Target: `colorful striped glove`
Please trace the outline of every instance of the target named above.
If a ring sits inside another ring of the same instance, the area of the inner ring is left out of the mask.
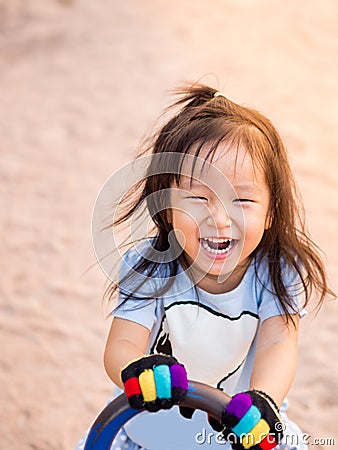
[[[269,450],[275,447],[281,440],[283,436],[284,425],[281,420],[277,406],[271,397],[262,391],[252,390],[234,395],[222,415],[222,424],[226,427],[222,432],[225,439],[229,441],[235,450],[251,449],[252,450]]]
[[[124,385],[124,389],[131,407],[135,409],[145,409],[151,412],[155,412],[161,409],[168,409],[184,400],[188,389],[187,373],[183,365],[178,363],[175,357],[164,355],[149,355],[131,363],[121,371],[121,377]]]

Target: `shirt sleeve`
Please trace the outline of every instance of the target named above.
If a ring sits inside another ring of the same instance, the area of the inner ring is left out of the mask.
[[[285,313],[277,296],[273,291],[268,275],[267,264],[264,268],[265,275],[263,278],[263,284],[260,280],[261,285],[260,290],[258,312],[261,322],[271,317],[285,314]],[[283,271],[286,285],[289,294],[292,300],[292,305],[287,308],[290,314],[298,314],[301,318],[308,312],[303,308],[304,300],[304,293],[299,275],[296,270],[287,269],[285,266]]]
[[[121,262],[119,282],[119,293],[117,305],[112,314],[113,316],[138,323],[151,331],[156,319],[156,299],[152,297],[154,290],[153,282],[151,278],[138,272],[134,269],[138,261],[138,256],[135,252],[129,251],[123,257]]]

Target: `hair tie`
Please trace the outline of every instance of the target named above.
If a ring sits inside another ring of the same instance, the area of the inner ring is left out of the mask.
[[[221,96],[225,98],[226,98],[224,94],[222,92],[216,91],[213,96],[215,98]]]

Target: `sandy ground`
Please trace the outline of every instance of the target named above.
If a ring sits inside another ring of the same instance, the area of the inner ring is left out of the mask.
[[[311,233],[326,254],[328,271],[334,288],[338,288],[338,243],[336,236],[338,213],[338,128],[337,124],[338,64],[338,4],[333,0],[286,0],[282,2],[266,0],[200,0],[170,1],[104,0],[97,2],[86,0],[0,0],[0,145],[1,209],[0,331],[1,345],[0,373],[1,393],[0,428],[1,448],[8,450],[54,450],[72,449],[81,434],[110,396],[111,385],[103,370],[102,355],[108,326],[102,301],[105,278],[95,262],[90,233],[92,208],[97,194],[107,177],[132,157],[140,140],[169,100],[169,90],[182,81],[202,79],[221,89],[232,99],[255,107],[270,117],[279,129],[287,145],[305,202]],[[337,336],[337,306],[328,303],[316,318],[310,316],[303,321],[298,372],[290,397],[290,415],[314,438],[337,438],[338,397],[336,348]]]

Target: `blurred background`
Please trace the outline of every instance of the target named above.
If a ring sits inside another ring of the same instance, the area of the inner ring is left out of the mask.
[[[286,144],[303,195],[312,236],[325,253],[332,286],[337,290],[338,260],[337,222],[338,216],[338,104],[338,3],[333,0],[272,1],[268,0],[146,0],[100,0],[0,0],[0,174],[1,214],[0,325],[1,352],[0,363],[1,402],[0,423],[1,447],[5,449],[70,450],[111,395],[112,386],[104,371],[102,358],[109,322],[102,299],[106,279],[96,263],[91,241],[91,214],[96,197],[106,178],[133,157],[140,141],[149,131],[160,113],[170,100],[170,89],[187,80],[209,83],[239,103],[254,107],[269,117],[279,130]],[[290,396],[290,417],[315,438],[338,438],[336,423],[338,404],[336,345],[337,339],[337,306],[329,302],[316,317],[311,314],[303,320],[298,371]]]

